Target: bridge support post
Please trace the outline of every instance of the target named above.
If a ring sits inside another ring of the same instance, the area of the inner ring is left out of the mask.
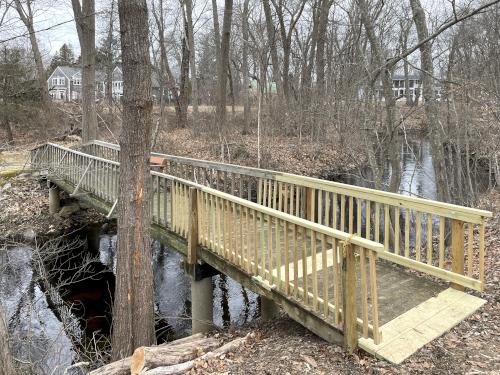
[[[267,321],[271,320],[275,318],[279,315],[279,307],[274,301],[263,296],[260,296],[260,307],[261,317],[263,321]]]
[[[213,327],[213,294],[212,277],[207,277],[200,280],[193,279],[191,285],[191,298],[192,306],[191,304],[192,316],[192,334],[209,332]]]
[[[56,185],[55,185],[49,181],[48,183],[49,191],[49,212],[52,214],[58,213],[60,209],[60,205],[59,190]]]

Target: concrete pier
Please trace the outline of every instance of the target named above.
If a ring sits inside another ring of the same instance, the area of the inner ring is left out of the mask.
[[[52,214],[59,212],[60,208],[60,203],[59,190],[54,184],[50,183],[49,184],[49,212]]]
[[[261,319],[265,321],[271,320],[279,316],[279,306],[274,301],[263,296],[260,296],[260,301]]]
[[[192,313],[192,334],[199,333],[204,333],[210,331],[213,327],[213,294],[212,277],[207,277],[197,281],[192,278],[191,287],[191,299],[192,303],[191,307]]]

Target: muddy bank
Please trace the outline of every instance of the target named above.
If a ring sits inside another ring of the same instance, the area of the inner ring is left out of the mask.
[[[68,197],[67,193],[61,192],[61,209],[58,213],[50,214],[49,209],[48,189],[45,181],[39,180],[33,176],[25,173],[11,178],[5,179],[0,187],[0,243],[18,242],[29,243],[36,240],[40,242],[86,226],[90,223],[104,223],[106,220],[104,216],[93,209]]]

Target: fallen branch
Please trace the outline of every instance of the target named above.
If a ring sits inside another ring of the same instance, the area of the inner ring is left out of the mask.
[[[236,339],[220,347],[197,358],[186,362],[168,366],[157,367],[140,374],[147,375],[173,375],[184,374],[195,366],[202,361],[206,361],[217,357],[227,353],[233,351],[241,346],[246,343],[251,334],[249,334],[244,337]]]

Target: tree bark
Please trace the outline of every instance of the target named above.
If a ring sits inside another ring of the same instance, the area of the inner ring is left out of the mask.
[[[318,99],[321,100],[325,92],[325,47],[327,35],[328,18],[331,6],[332,6],[333,2],[332,0],[322,0],[320,8],[318,29],[317,38],[316,66],[317,78],[317,87]]]
[[[82,142],[85,143],[97,139],[97,118],[95,98],[95,8],[95,0],[82,0],[81,5],[79,0],[72,0],[72,5],[75,18],[76,27],[81,49],[82,71]]]
[[[216,112],[219,129],[225,129],[226,113],[227,76],[228,76],[229,57],[230,37],[233,8],[233,0],[225,0],[225,4],[223,22],[223,28],[221,37],[220,52],[220,59],[218,69],[218,90]]]
[[[450,197],[443,145],[444,135],[439,123],[437,102],[434,90],[435,86],[434,77],[434,68],[432,58],[432,47],[431,42],[422,43],[429,35],[424,11],[419,0],[410,0],[413,18],[417,31],[418,38],[420,45],[421,66],[423,73],[422,86],[422,91],[426,116],[430,133],[431,145],[433,153],[433,161],[436,178],[437,193],[440,200],[446,201],[450,201]]]
[[[244,121],[243,134],[248,134],[250,130],[249,128],[250,118],[250,92],[249,71],[248,54],[249,32],[249,26],[248,22],[249,12],[249,0],[244,0],[243,6],[242,19],[242,36],[243,40],[242,47],[242,58],[243,92]]]
[[[114,10],[115,0],[111,0],[110,12],[109,14],[108,31],[106,41],[106,97],[108,102],[110,118],[112,120],[113,97],[112,88],[113,59],[113,54],[112,45],[113,41],[114,21]]]
[[[392,89],[391,65],[386,65],[380,40],[376,33],[373,21],[370,17],[368,10],[368,3],[364,0],[356,0],[360,11],[361,20],[364,25],[367,37],[370,43],[374,62],[379,66],[386,66],[381,75],[382,87],[383,94],[385,101],[385,110],[386,114],[385,125],[385,135],[381,143],[383,150],[382,155],[389,159],[391,166],[391,175],[389,189],[392,192],[397,192],[399,188],[401,173],[398,135],[395,126],[395,115],[396,105]],[[381,184],[381,172],[377,172],[376,185]],[[379,168],[384,168],[384,159],[381,160]],[[375,187],[380,188],[380,186]]]
[[[193,123],[196,125],[198,122],[198,100],[199,102],[198,93],[198,86],[197,77],[195,45],[194,38],[194,27],[192,17],[193,10],[192,7],[192,0],[185,0],[185,9],[187,24],[187,32],[189,52],[189,58],[191,74],[191,97],[193,112]]]
[[[130,366],[132,357],[130,356],[114,362],[113,362],[98,368],[90,372],[88,375],[130,375]],[[204,336],[201,334],[196,334],[164,344],[160,345],[162,347],[174,348],[179,345],[183,345],[187,343],[191,343],[194,344],[200,340],[205,340]]]
[[[112,359],[118,360],[131,354],[135,347],[155,344],[154,319],[154,298],[152,260],[150,245],[150,212],[151,178],[149,166],[152,115],[151,68],[149,49],[148,13],[146,0],[119,0],[118,7],[120,22],[124,88],[123,103],[123,127],[120,139],[120,167],[118,203],[116,288],[113,312],[112,351]]]
[[[130,369],[131,374],[134,375],[141,374],[146,368],[150,369],[162,366],[169,366],[184,362],[197,358],[201,352],[205,353],[218,347],[222,344],[219,340],[212,338],[207,338],[192,344],[190,343],[173,347],[154,346],[152,347],[140,347],[135,350],[131,360]]]
[[[5,375],[15,375],[10,348],[8,331],[2,306],[0,304],[0,374]]]
[[[282,79],[281,79],[279,58],[278,57],[278,52],[276,46],[276,36],[269,0],[263,0],[262,2],[264,10],[266,22],[266,27],[271,58],[272,64],[272,78],[276,85],[277,91],[279,96],[283,96]]]
[[[21,0],[15,0],[16,9],[22,21],[28,30],[31,47],[32,50],[36,68],[37,78],[42,104],[45,110],[50,109],[50,100],[47,83],[45,77],[43,62],[36,37],[33,20],[33,13],[32,6],[33,0],[26,0],[26,9],[22,6]]]

